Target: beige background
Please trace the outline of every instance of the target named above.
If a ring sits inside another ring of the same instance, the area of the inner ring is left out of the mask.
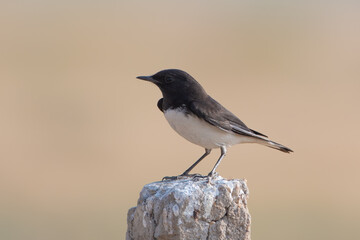
[[[190,73],[204,86],[207,92],[238,116],[250,127],[293,149],[296,153],[288,155],[259,145],[241,145],[232,147],[218,169],[221,175],[228,178],[247,178],[250,191],[249,205],[252,216],[252,238],[272,240],[335,239],[359,239],[360,207],[360,176],[359,113],[360,89],[360,6],[353,1],[304,3],[293,1],[79,1],[16,1],[5,0],[0,3],[0,237],[5,240],[53,240],[73,239],[80,240],[125,239],[127,209],[135,205],[142,186],[165,176],[181,173],[203,153],[203,149],[185,141],[170,128],[155,104],[162,94],[154,85],[134,79],[139,75],[148,75],[167,68],[180,68]],[[219,154],[218,149],[197,168],[197,172],[206,173],[211,169]]]

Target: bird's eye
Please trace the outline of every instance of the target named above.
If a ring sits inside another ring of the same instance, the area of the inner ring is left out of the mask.
[[[174,79],[170,76],[166,76],[165,79],[165,83],[170,83],[174,81]]]

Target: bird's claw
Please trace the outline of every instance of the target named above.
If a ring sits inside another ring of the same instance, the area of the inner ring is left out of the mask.
[[[174,176],[166,176],[162,178],[162,181],[170,181],[186,179],[192,178],[193,180],[202,179],[207,179],[212,176],[210,176],[206,175],[206,176],[199,174],[180,174],[182,175]]]
[[[166,176],[162,178],[162,181],[169,181],[178,180],[179,178],[179,176]]]

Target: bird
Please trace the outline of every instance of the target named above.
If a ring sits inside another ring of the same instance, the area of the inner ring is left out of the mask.
[[[259,132],[249,128],[236,116],[211,97],[197,81],[189,74],[183,70],[175,69],[166,69],[149,76],[138,76],[137,79],[147,81],[156,85],[162,93],[162,98],[157,102],[157,106],[175,132],[190,142],[204,148],[205,152],[199,159],[181,174],[175,177],[164,177],[168,179],[176,179],[180,177],[192,176],[190,172],[196,165],[211,153],[212,149],[220,148],[221,154],[213,168],[206,177],[213,177],[217,168],[227,152],[228,147],[236,144],[245,143],[257,143],[287,153],[294,152],[289,148],[284,146],[271,140],[265,135]]]

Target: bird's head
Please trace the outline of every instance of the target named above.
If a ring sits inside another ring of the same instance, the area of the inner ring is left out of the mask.
[[[168,70],[163,70],[153,75],[149,76],[139,76],[136,78],[143,80],[151,82],[158,86],[162,92],[164,97],[170,97],[172,98],[179,95],[186,95],[189,97],[194,96],[200,96],[206,93],[198,82],[190,75],[184,71],[176,69],[166,69]]]

